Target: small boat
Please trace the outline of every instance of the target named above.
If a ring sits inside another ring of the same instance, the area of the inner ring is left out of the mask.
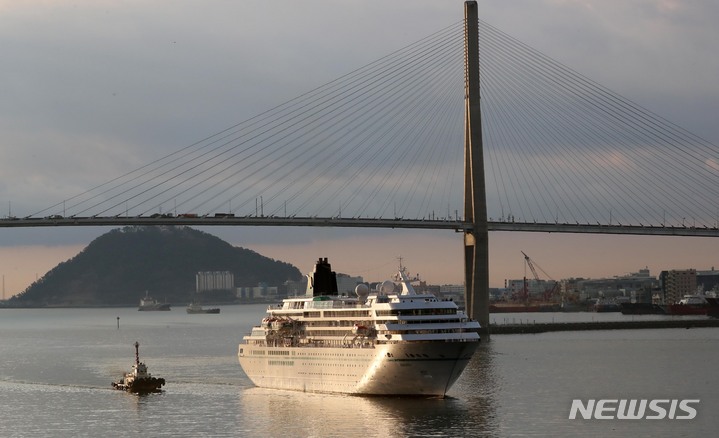
[[[153,298],[148,295],[148,291],[146,291],[145,297],[140,299],[140,303],[137,311],[167,311],[171,310],[169,303],[161,303],[157,300]]]
[[[135,341],[135,362],[132,367],[132,371],[124,374],[120,380],[111,383],[114,389],[135,393],[147,393],[160,392],[162,387],[165,383],[165,379],[154,377],[147,371],[147,367],[144,363],[139,361],[139,343]]]
[[[217,308],[209,308],[205,309],[199,304],[193,302],[187,306],[186,311],[189,314],[219,314],[221,309]]]
[[[673,315],[706,315],[709,305],[704,295],[702,294],[696,294],[692,295],[686,295],[678,302],[667,306],[667,313]]]

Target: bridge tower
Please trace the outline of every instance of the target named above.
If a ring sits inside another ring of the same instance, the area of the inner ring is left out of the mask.
[[[485,183],[480,102],[478,30],[478,13],[476,1],[465,1],[465,150],[464,154],[465,168],[465,192],[464,215],[465,221],[471,225],[465,232],[464,239],[465,277],[465,300],[468,316],[480,322],[483,338],[489,340],[489,269],[488,230]]]

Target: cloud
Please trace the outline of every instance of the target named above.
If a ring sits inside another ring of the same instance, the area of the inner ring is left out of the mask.
[[[3,42],[3,66],[0,75],[0,217],[11,207],[14,215],[26,215],[58,202],[246,119],[451,24],[463,20],[461,2],[416,1],[409,3],[378,0],[238,1],[79,1],[69,2],[45,1],[0,1],[0,38]],[[479,1],[480,18],[567,65],[718,144],[719,91],[716,87],[719,59],[715,55],[719,34],[715,21],[719,14],[719,4],[713,1],[558,1],[546,0],[488,1]],[[283,245],[322,245],[337,241],[387,252],[380,242],[389,235],[377,230],[240,229],[207,228],[234,243],[279,248]],[[0,229],[0,246],[86,244],[108,228]],[[704,165],[716,171],[716,157],[709,157]],[[552,265],[543,257],[536,257],[544,267]],[[366,201],[365,192],[359,192],[357,198]],[[363,247],[360,254],[372,257]]]
[[[51,198],[57,202],[93,185],[193,142],[247,118],[463,18],[461,3],[422,1],[406,4],[378,1],[335,2],[316,0],[307,2],[219,2],[159,1],[148,5],[137,2],[4,2],[1,33],[4,43],[3,89],[0,104],[2,125],[0,174],[7,176],[0,201],[11,198],[20,210],[26,204],[43,205]],[[718,36],[710,14],[718,8],[710,2],[685,3],[534,1],[500,2],[484,1],[480,3],[480,17],[609,86],[637,97],[651,96],[659,109],[677,105],[676,95],[716,95],[713,85],[719,62],[712,52]],[[719,139],[716,130],[704,134],[712,140]],[[63,171],[68,179],[58,185]]]

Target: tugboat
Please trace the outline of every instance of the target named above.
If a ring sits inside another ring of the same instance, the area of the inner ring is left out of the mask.
[[[140,299],[140,303],[137,311],[167,311],[171,310],[170,303],[162,303],[148,295],[148,291],[146,291],[145,297]]]
[[[139,361],[139,343],[135,341],[135,362],[132,367],[132,371],[124,374],[122,378],[116,382],[112,382],[112,386],[116,389],[141,394],[157,392],[161,392],[161,388],[165,383],[165,379],[154,377],[147,371],[147,367],[144,363]]]

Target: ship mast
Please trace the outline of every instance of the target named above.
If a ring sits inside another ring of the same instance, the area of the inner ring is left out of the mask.
[[[416,295],[416,292],[410,282],[416,281],[420,281],[418,274],[411,278],[407,269],[402,264],[403,257],[399,256],[398,258],[399,262],[399,269],[398,273],[394,275],[394,280],[401,283],[402,287],[402,292],[401,290],[400,295]]]

